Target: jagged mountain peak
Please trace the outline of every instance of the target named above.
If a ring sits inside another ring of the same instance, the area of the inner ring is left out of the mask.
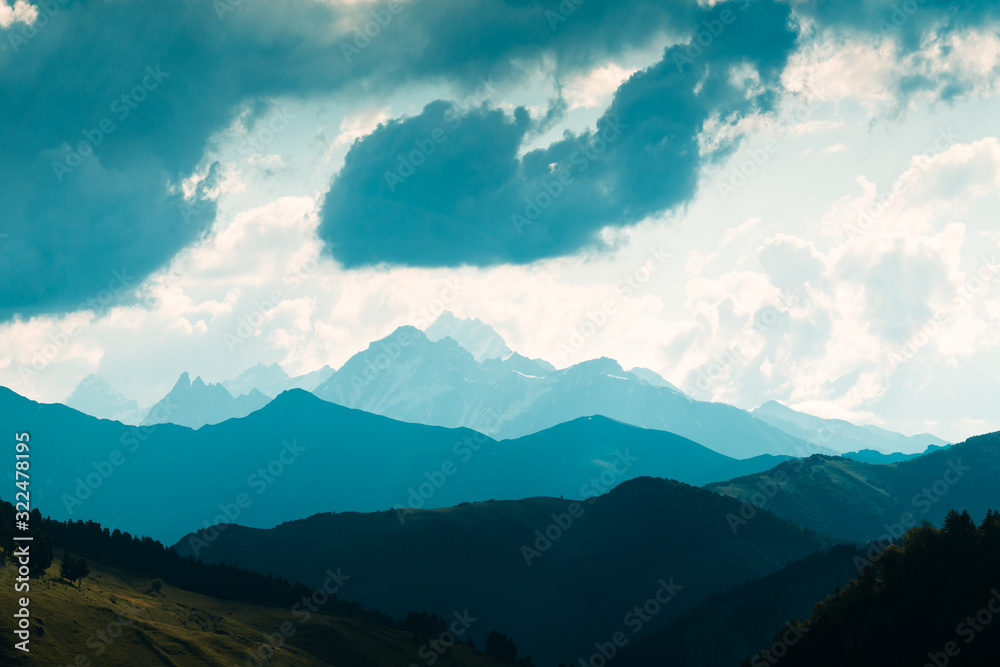
[[[143,414],[137,402],[124,396],[113,388],[108,381],[98,374],[89,374],[78,383],[74,390],[64,401],[65,405],[95,417],[117,421],[128,424],[137,424],[142,418]]]
[[[446,337],[451,338],[464,348],[469,351],[478,362],[495,358],[506,359],[512,352],[500,334],[491,326],[478,318],[459,318],[449,311],[444,311],[426,330],[427,339],[436,341]]]

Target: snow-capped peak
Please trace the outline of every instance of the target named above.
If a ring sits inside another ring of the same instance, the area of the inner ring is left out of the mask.
[[[445,311],[426,329],[425,334],[429,340],[434,341],[449,337],[456,341],[459,345],[473,355],[477,362],[481,362],[487,359],[497,358],[504,359],[510,356],[512,352],[503,339],[492,327],[479,319],[459,318],[449,311]]]

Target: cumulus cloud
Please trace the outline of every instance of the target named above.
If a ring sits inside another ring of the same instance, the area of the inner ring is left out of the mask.
[[[34,23],[37,17],[37,8],[25,0],[16,0],[12,6],[5,1],[0,4],[0,28],[7,28],[15,23],[22,23],[29,26]]]
[[[837,201],[818,226],[820,234],[809,239],[782,233],[765,236],[753,252],[760,269],[694,277],[687,286],[689,321],[665,347],[668,358],[678,358],[683,388],[700,397],[752,405],[771,397],[822,415],[883,423],[887,415],[956,437],[975,432],[975,425],[992,424],[987,403],[978,394],[963,407],[954,405],[944,386],[955,392],[964,381],[994,399],[1000,389],[1000,378],[983,375],[1000,360],[1000,245],[989,221],[997,204],[997,140],[992,137],[969,143],[958,143],[931,156],[917,155],[884,191],[893,195],[887,206],[872,209],[878,187],[861,177],[862,195]],[[965,413],[960,422],[946,423],[932,415]],[[927,418],[906,417],[916,404],[924,407]]]
[[[812,28],[816,38],[795,54],[785,75],[786,86],[791,90],[807,90],[831,100],[856,99],[873,108],[879,108],[894,116],[923,105],[944,101],[950,102],[967,95],[990,96],[997,94],[997,79],[1000,72],[1000,8],[994,3],[955,3],[944,0],[913,0],[895,3],[860,0],[840,3],[806,2],[795,4],[795,14]]]
[[[533,124],[526,111],[518,108],[511,117],[484,107],[463,112],[441,100],[427,106],[420,115],[387,123],[353,146],[326,199],[320,233],[336,259],[349,268],[383,263],[417,266],[491,265],[501,263],[525,263],[607,245],[599,233],[605,227],[622,227],[687,202],[696,192],[698,173],[706,156],[699,152],[699,133],[711,117],[733,118],[771,108],[776,93],[772,88],[796,39],[787,7],[764,0],[741,9],[738,3],[719,4],[707,11],[691,41],[668,48],[659,63],[628,78],[595,128],[518,157],[518,152]],[[749,92],[731,74],[734,69],[750,66],[762,84]]]

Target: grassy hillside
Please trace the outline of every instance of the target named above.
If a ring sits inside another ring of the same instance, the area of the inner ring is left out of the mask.
[[[60,563],[58,558],[44,578],[31,583],[32,637],[29,656],[11,648],[12,615],[16,602],[12,582],[14,567],[0,568],[0,607],[3,611],[0,629],[5,639],[0,646],[0,663],[7,665],[109,665],[194,667],[204,665],[239,665],[371,667],[403,666],[423,662],[419,655],[421,644],[410,632],[391,629],[365,620],[315,613],[305,620],[288,608],[221,600],[165,585],[158,594],[150,590],[151,580],[120,569],[91,564],[91,574],[77,587],[56,578]],[[449,667],[499,667],[504,664],[466,647],[457,645],[435,662]],[[267,652],[264,635],[280,635],[284,622],[293,631],[276,643],[270,662],[255,662],[249,656]]]
[[[708,485],[708,489],[767,509],[817,531],[861,541],[878,539],[892,528],[891,538],[926,520],[939,525],[949,508],[956,507],[980,516],[1000,502],[1000,432],[970,438],[964,443],[910,460],[888,465],[873,465],[836,457],[817,455],[801,460],[785,462],[768,471]]]

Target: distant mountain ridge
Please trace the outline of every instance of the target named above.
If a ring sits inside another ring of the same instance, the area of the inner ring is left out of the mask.
[[[583,498],[598,495],[625,480],[644,475],[671,477],[698,484],[769,469],[785,457],[765,456],[744,460],[732,459],[672,433],[637,428],[602,417],[582,418],[521,439],[498,441],[466,428],[452,429],[408,423],[322,401],[304,390],[289,390],[252,414],[195,430],[170,423],[134,427],[96,419],[61,405],[41,405],[0,387],[0,428],[31,431],[33,440],[49,444],[32,455],[32,464],[47,473],[32,486],[32,502],[56,519],[89,519],[170,541],[198,526],[237,520],[247,525],[266,527],[299,516],[334,510],[370,511],[390,508],[442,507],[475,500],[520,498],[541,495]],[[234,504],[242,493],[249,502],[243,507]]]
[[[234,397],[249,393],[254,389],[271,398],[275,397],[284,391],[297,388],[311,391],[328,379],[335,371],[329,366],[325,366],[318,370],[295,377],[290,377],[278,363],[267,365],[259,363],[241,372],[236,378],[220,382]]]
[[[113,389],[105,379],[95,374],[90,374],[83,379],[63,402],[65,405],[95,417],[117,421],[127,424],[139,424],[149,411],[141,409],[135,400],[129,399]]]
[[[582,362],[565,369],[549,371],[539,363],[516,354],[479,363],[470,352],[448,336],[433,342],[417,328],[401,327],[352,357],[313,393],[324,400],[409,422],[480,430],[498,438],[518,438],[582,417],[598,414],[636,426],[673,432],[733,458],[748,458],[765,454],[800,456],[834,451],[797,439],[731,405],[695,401],[644,368],[640,376],[624,370],[616,361],[604,358]],[[501,415],[499,423],[490,415]]]
[[[1000,505],[1000,432],[970,438],[962,443],[908,460],[887,465],[872,465],[843,458],[817,455],[803,460],[779,464],[775,469],[720,483],[709,484],[705,487],[750,503],[754,499],[766,509],[823,533],[862,541],[875,540],[906,522],[918,524],[925,519],[940,525],[947,510],[958,507],[978,516]]]
[[[949,448],[953,445],[930,445],[922,452],[907,454],[897,452],[889,454],[884,454],[875,450],[867,449],[854,452],[849,452],[842,454],[843,457],[856,461],[864,463],[881,464],[889,464],[913,459],[935,451]]]
[[[425,334],[430,341],[437,341],[445,337],[450,337],[471,353],[476,361],[480,363],[488,359],[504,359],[513,353],[501,336],[490,326],[477,319],[460,319],[456,317],[449,311],[445,311],[425,330]]]
[[[220,384],[207,384],[198,376],[193,382],[185,371],[170,392],[150,409],[142,425],[169,423],[196,429],[206,425],[219,423],[228,419],[245,416],[265,406],[271,400],[256,389],[252,389],[249,393],[234,397]]]
[[[863,461],[891,462],[945,443],[932,435],[910,437],[869,426],[861,427],[839,420],[822,420],[769,401],[751,413],[726,404],[696,401],[648,367],[626,370],[610,358],[593,359],[559,370],[542,359],[531,359],[512,351],[492,326],[477,319],[459,319],[446,310],[424,332],[404,325],[351,357],[338,371],[328,367],[296,377],[289,377],[279,365],[259,363],[217,386],[183,379],[151,411],[139,411],[143,418],[127,419],[136,406],[105,388],[87,400],[74,401],[87,414],[145,424],[168,421],[197,428],[247,414],[287,389],[302,388],[327,401],[408,422],[457,428],[465,426],[499,439],[517,438],[586,416],[601,415],[636,426],[675,433],[728,456],[743,459],[764,455],[802,456],[846,453]]]
[[[911,436],[904,435],[873,426],[861,426],[839,419],[825,419],[793,410],[776,401],[768,401],[751,412],[754,416],[798,438],[820,442],[838,453],[856,452],[862,450],[874,450],[883,454],[904,453],[924,453],[931,446],[939,447],[949,444],[944,440],[928,433]]]

